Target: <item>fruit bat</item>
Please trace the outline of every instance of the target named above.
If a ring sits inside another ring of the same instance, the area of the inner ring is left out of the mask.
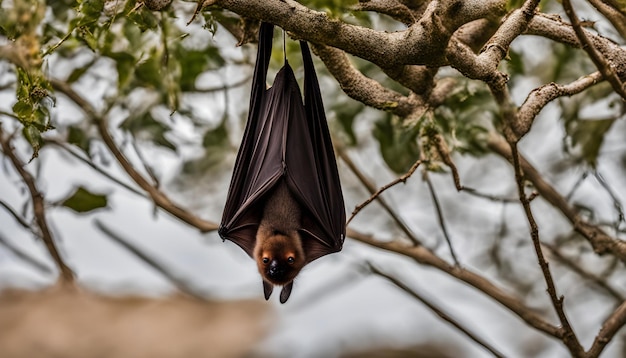
[[[290,295],[295,277],[305,265],[318,258],[341,250],[345,235],[345,210],[334,152],[325,115],[318,82],[307,42],[300,41],[304,71],[304,102],[293,71],[286,59],[284,65],[277,74],[271,87],[266,89],[266,79],[272,48],[273,24],[263,23],[260,28],[259,45],[252,87],[249,112],[242,142],[238,152],[219,230],[220,236],[235,243],[257,262],[257,266],[262,277],[265,298],[269,299],[275,285],[283,286],[280,296],[280,303],[286,302]]]

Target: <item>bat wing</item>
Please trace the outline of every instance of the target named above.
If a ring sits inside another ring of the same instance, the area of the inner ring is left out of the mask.
[[[301,205],[303,212],[301,235],[308,262],[327,254],[341,250],[345,234],[345,211],[333,148],[323,108],[321,96],[310,53],[306,43],[301,42],[305,72],[305,98],[303,102],[299,87],[292,70],[288,63],[279,71],[270,90],[264,87],[272,47],[273,25],[262,23],[260,31],[260,38],[248,118],[241,147],[238,154],[219,231],[221,238],[233,241],[252,257],[259,223],[261,219],[265,196],[281,178],[285,179],[291,193]]]

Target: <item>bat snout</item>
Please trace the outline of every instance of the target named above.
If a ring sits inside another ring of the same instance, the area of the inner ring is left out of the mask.
[[[287,271],[284,266],[279,263],[278,260],[272,260],[267,268],[267,275],[269,278],[275,282],[281,282],[286,278],[287,272]]]

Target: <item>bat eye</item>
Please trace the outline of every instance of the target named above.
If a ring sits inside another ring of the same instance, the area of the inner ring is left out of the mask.
[[[294,257],[290,256],[291,257],[288,257],[287,261],[289,262],[287,263],[293,264],[295,261]]]
[[[262,260],[264,264],[267,264],[269,262],[269,258],[265,257],[262,259]]]

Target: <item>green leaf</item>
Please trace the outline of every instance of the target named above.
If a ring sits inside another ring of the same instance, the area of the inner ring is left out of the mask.
[[[572,122],[568,132],[571,136],[573,146],[579,145],[581,148],[583,157],[585,161],[595,168],[597,164],[597,159],[606,133],[608,132],[615,121],[612,117],[611,119],[585,120],[580,120]]]
[[[79,213],[83,213],[102,208],[106,207],[108,201],[106,195],[92,193],[83,187],[81,186],[76,189],[69,197],[62,202],[62,205],[75,211]]]
[[[120,124],[120,128],[129,132],[135,137],[150,141],[156,144],[174,151],[176,150],[176,146],[165,137],[165,133],[169,131],[169,128],[164,124],[155,120],[149,111],[141,115],[128,118]]]
[[[362,103],[355,101],[350,100],[350,101],[338,103],[331,107],[330,111],[335,113],[336,118],[342,130],[347,136],[348,141],[347,145],[356,145],[357,141],[356,136],[354,132],[353,125],[355,118],[358,114],[362,112],[365,107]]]
[[[163,83],[163,77],[161,63],[162,63],[161,58],[157,52],[153,51],[148,59],[139,63],[136,67],[135,74],[140,86],[147,87],[156,88],[156,89],[160,88]]]
[[[384,118],[376,123],[374,130],[374,136],[379,142],[381,153],[384,160],[391,170],[397,173],[405,173],[419,157],[420,152],[417,140],[419,132],[419,126],[413,126],[409,128],[403,126],[398,118],[388,114]]]
[[[80,128],[75,126],[70,126],[68,129],[68,135],[67,139],[68,143],[73,144],[77,146],[83,150],[88,156],[90,152],[90,141],[88,137],[84,131]]]
[[[126,52],[114,52],[107,55],[111,58],[116,62],[116,66],[118,74],[118,88],[120,89],[125,88],[129,84],[131,79],[134,72],[136,62],[134,57],[130,54]]]

